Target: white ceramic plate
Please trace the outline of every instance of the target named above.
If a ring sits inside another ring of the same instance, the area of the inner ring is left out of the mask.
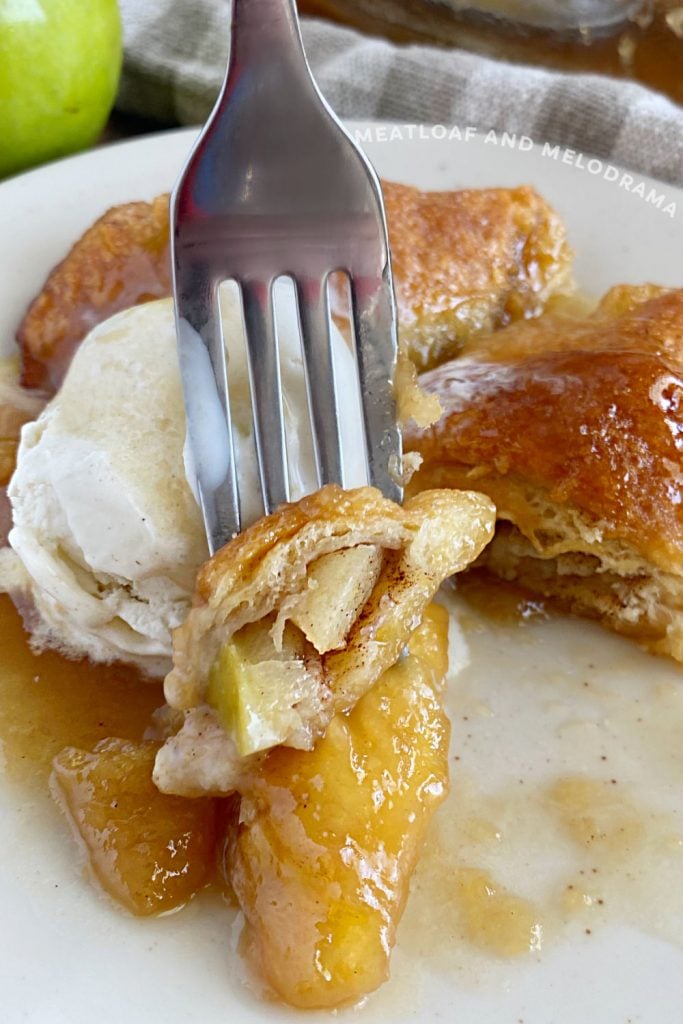
[[[401,932],[391,982],[362,1006],[340,1014],[365,1023],[450,1020],[471,1024],[627,1024],[679,1024],[683,1010],[682,885],[680,834],[683,705],[681,670],[589,625],[565,619],[493,626],[466,612],[460,654],[469,645],[470,665],[452,686],[454,785],[436,836],[422,866]],[[294,1021],[299,1013],[260,1002],[246,985],[234,949],[239,922],[215,904],[200,900],[172,918],[140,922],[118,912],[84,883],[69,837],[55,814],[24,803],[8,785],[0,788],[0,1018],[7,1024],[87,1024]],[[382,176],[432,189],[533,183],[564,216],[575,251],[578,282],[596,296],[616,281],[683,284],[683,192],[648,181],[611,181],[614,173],[573,155],[553,154],[478,137],[465,142],[370,126],[363,132],[366,148]],[[52,266],[96,216],[115,203],[151,197],[170,187],[194,136],[190,130],[144,138],[55,164],[0,185],[0,346],[8,351],[22,312]],[[548,778],[578,775],[598,779],[617,774],[621,792],[640,805],[647,841],[638,852],[611,856],[603,889],[608,907],[587,907],[567,925],[548,912],[541,950],[510,960],[475,952],[459,938],[463,928],[453,900],[454,877],[462,864],[485,864],[508,888],[547,907],[592,860],[559,833],[538,801]],[[493,820],[499,839],[476,840],[473,818]],[[329,1015],[312,1013],[306,1020],[323,1020]]]

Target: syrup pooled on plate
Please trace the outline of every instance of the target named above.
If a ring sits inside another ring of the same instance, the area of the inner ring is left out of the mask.
[[[494,577],[485,570],[476,568],[462,575],[455,584],[455,593],[464,598],[465,602],[488,621],[509,625],[548,617],[549,613],[543,600],[517,585]],[[466,612],[462,611],[460,618],[466,617]]]
[[[92,875],[107,893],[137,915],[166,912],[187,902],[212,876],[215,861],[213,801],[189,801],[160,794],[150,779],[156,743],[142,741],[154,711],[163,703],[162,688],[125,665],[94,665],[86,661],[71,661],[54,652],[35,653],[31,649],[19,615],[7,595],[0,595],[0,734],[7,778],[45,793],[54,764],[53,791],[77,830],[87,851]]]
[[[31,648],[19,614],[7,595],[0,595],[0,647],[2,663],[0,669],[0,726],[7,776],[20,782],[33,782],[43,787],[50,773],[53,759],[67,745],[92,750],[99,742],[112,736],[136,742],[141,741],[152,714],[164,702],[161,685],[144,680],[135,669],[120,665],[95,665],[87,661],[70,661],[52,650],[37,654]]]
[[[669,662],[645,656],[630,644],[585,625],[551,616],[510,588],[494,593],[476,576],[464,585],[469,607],[454,604],[452,623],[460,619],[468,636],[453,634],[455,656],[462,663],[468,642],[473,653],[473,665],[451,679],[447,706],[453,725],[452,793],[431,828],[399,938],[399,966],[410,974],[422,959],[435,962],[462,985],[475,985],[525,958],[539,959],[564,937],[589,939],[598,925],[624,922],[683,946],[683,834],[674,797],[680,790],[683,695],[679,677]],[[165,797],[155,791],[148,775],[156,744],[143,740],[153,713],[163,702],[162,688],[130,668],[69,661],[52,651],[36,655],[10,598],[0,595],[0,730],[7,782],[45,790],[56,757],[55,789],[90,851],[91,873],[112,896],[135,914],[159,913],[181,906],[212,877],[216,839],[234,831],[234,805]],[[536,736],[533,749],[520,749],[519,737]],[[214,811],[228,821],[214,831]]]
[[[461,596],[448,600],[453,623],[461,623],[462,633],[453,630],[452,644],[470,651],[459,674],[449,680],[448,712],[452,723],[452,779],[450,796],[436,817],[412,884],[413,894],[399,938],[402,970],[420,961],[450,972],[461,986],[474,989],[484,984],[512,984],[516,962],[540,962],[561,943],[587,942],[603,926],[632,928],[683,949],[683,804],[681,799],[683,699],[680,670],[673,662],[643,653],[632,643],[603,632],[599,627],[558,615],[509,614],[515,595],[505,588],[502,619],[494,595],[492,616],[486,615],[485,592],[496,584],[473,581],[476,606]]]
[[[186,902],[212,876],[214,861],[213,801],[188,802],[161,795],[151,783],[151,767],[156,744],[141,742],[155,710],[163,704],[163,687],[142,677],[135,669],[120,664],[109,666],[69,660],[52,651],[38,654],[32,650],[20,617],[8,595],[0,594],[0,738],[7,778],[45,790],[54,764],[54,790],[84,843],[94,877],[108,893],[134,913],[143,915],[171,910]],[[0,545],[6,544],[12,514],[5,489],[13,470],[21,424],[38,413],[42,400],[20,389],[16,380],[16,360],[6,360],[0,366],[0,538]]]

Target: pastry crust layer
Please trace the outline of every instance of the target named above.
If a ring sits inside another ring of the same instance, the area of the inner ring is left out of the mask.
[[[399,331],[404,350],[421,368],[454,354],[470,335],[490,330],[521,317],[538,316],[552,294],[567,289],[571,257],[561,220],[532,188],[423,192],[409,186],[383,182],[399,312]],[[52,272],[23,319],[16,337],[22,353],[22,384],[52,392],[59,386],[76,347],[93,327],[124,308],[171,294],[168,209],[169,196],[165,193],[150,203],[131,203],[111,208],[77,241],[67,256]]]
[[[474,486],[496,503],[499,519],[509,523],[482,558],[495,572],[560,601],[565,606],[592,616],[680,658],[683,632],[678,580],[683,574],[683,290],[620,286],[608,293],[594,314],[581,320],[549,314],[534,323],[514,325],[482,342],[462,357],[421,376],[422,387],[439,398],[445,414],[432,429],[408,431],[407,447],[417,451],[425,461],[412,487]]]
[[[561,219],[532,187],[426,192],[401,184],[383,183],[399,317],[400,346],[418,368],[428,367],[453,357],[469,339],[495,330],[517,320],[539,316],[553,294],[570,290],[572,254]]]

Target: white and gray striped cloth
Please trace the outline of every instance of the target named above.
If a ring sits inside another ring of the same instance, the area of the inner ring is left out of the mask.
[[[496,61],[461,51],[422,46],[400,47],[316,20],[304,20],[303,33],[307,53],[319,86],[336,112],[346,119],[381,119],[407,123],[468,125],[526,135],[538,142],[556,143],[683,186],[683,108],[652,91],[630,82],[595,75],[558,73]],[[228,46],[228,0],[119,0],[124,24],[125,56],[118,108],[169,123],[193,124],[202,122],[213,103],[224,72]]]

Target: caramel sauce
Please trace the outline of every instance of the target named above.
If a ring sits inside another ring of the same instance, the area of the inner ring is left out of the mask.
[[[501,957],[515,957],[541,948],[543,928],[539,910],[529,901],[510,893],[487,872],[476,868],[462,867],[456,869],[449,878],[444,895],[454,900],[466,940],[476,947]]]
[[[477,987],[485,980],[512,979],[512,965],[519,957],[542,961],[546,953],[564,942],[588,941],[602,925],[627,925],[683,948],[683,824],[680,796],[683,690],[677,668],[643,654],[632,645],[563,618],[531,619],[520,632],[518,618],[481,614],[465,599],[450,599],[451,613],[464,630],[456,642],[469,647],[469,665],[450,681],[448,706],[454,736],[451,793],[435,821],[413,880],[413,894],[399,938],[408,961],[420,958],[444,971],[457,971],[459,985]]]
[[[470,607],[489,621],[507,624],[522,623],[539,618],[547,618],[549,613],[546,608],[546,602],[521,587],[490,575],[485,569],[474,569],[458,577],[455,585],[458,595],[462,596]]]
[[[55,652],[35,653],[31,648],[19,614],[7,595],[0,595],[0,733],[7,777],[44,788],[55,756],[65,747],[74,746],[90,750],[100,741],[111,736],[134,741],[141,741],[153,711],[163,703],[162,686],[144,679],[133,667],[119,665],[95,665],[87,661],[70,661]]]
[[[436,822],[413,882],[414,895],[401,936],[405,952],[436,961],[440,967],[469,965],[476,978],[493,962],[540,954],[577,934],[578,926],[592,928],[622,921],[683,947],[683,899],[679,881],[683,867],[683,831],[674,815],[658,812],[637,800],[628,786],[618,793],[610,780],[581,776],[562,777],[547,785],[535,786],[521,794],[511,786],[489,795],[464,773],[454,785],[453,797]],[[552,868],[545,863],[549,850],[556,861]],[[482,829],[482,814],[491,818]]]
[[[590,851],[611,855],[620,851],[627,852],[643,842],[645,831],[645,824],[636,806],[617,792],[617,783],[581,777],[559,779],[548,788],[547,796],[551,809],[558,817],[573,842]]]

